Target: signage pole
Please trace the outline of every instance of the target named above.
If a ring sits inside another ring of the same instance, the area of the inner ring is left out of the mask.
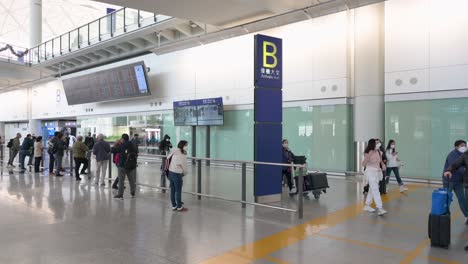
[[[192,126],[192,142],[193,140],[192,145],[192,157],[196,157],[197,156],[196,151],[196,140],[197,142],[196,135],[196,126]],[[194,165],[196,164],[196,160],[192,159],[192,164]]]
[[[206,157],[208,158],[212,157],[210,155],[210,144],[211,146],[210,137],[210,126],[207,126],[206,129]],[[208,167],[210,166],[210,162],[208,159],[206,162],[206,166]]]

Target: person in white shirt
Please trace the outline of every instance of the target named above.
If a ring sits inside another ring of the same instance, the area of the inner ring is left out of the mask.
[[[386,154],[387,162],[386,174],[387,178],[389,178],[391,174],[392,170],[394,173],[397,181],[400,187],[400,192],[404,192],[408,190],[404,185],[403,181],[402,181],[399,173],[400,161],[397,150],[396,149],[396,144],[395,140],[389,140],[386,150]]]
[[[183,206],[182,197],[182,193],[183,177],[187,175],[187,160],[188,142],[182,139],[178,144],[176,149],[169,155],[167,159],[170,160],[169,171],[168,175],[170,182],[171,195],[171,199],[172,207],[173,211],[177,211],[182,212],[188,210]]]

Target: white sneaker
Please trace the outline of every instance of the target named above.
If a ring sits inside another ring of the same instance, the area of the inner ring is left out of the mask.
[[[296,188],[294,186],[289,192],[289,194],[296,194],[297,192]]]
[[[408,188],[407,188],[403,185],[401,186],[400,187],[400,192],[402,193],[408,190]]]
[[[379,209],[378,209],[377,213],[380,217],[381,216],[387,213],[387,211],[382,208],[381,208]]]
[[[375,209],[368,205],[366,205],[363,210],[368,212],[373,213],[376,211]]]

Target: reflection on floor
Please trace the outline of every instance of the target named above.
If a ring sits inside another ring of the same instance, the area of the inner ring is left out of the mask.
[[[362,196],[360,183],[353,180],[330,179],[331,190],[318,200],[305,199],[305,218],[300,222],[294,213],[248,206],[243,210],[239,204],[204,198],[200,201],[189,195],[183,196],[189,211],[185,213],[172,212],[168,199],[168,194],[146,188],[140,188],[136,199],[130,199],[127,192],[125,201],[112,200],[113,193],[109,186],[99,187],[86,180],[78,184],[69,175],[62,178],[48,177],[46,173],[24,173],[2,167],[0,173],[0,263],[164,263],[316,263],[424,263],[467,263],[468,254],[463,251],[463,246],[468,240],[468,229],[455,201],[453,205],[452,247],[448,250],[431,248],[427,240],[427,217],[432,187],[412,186],[407,194],[400,194],[394,185],[384,199],[385,207],[390,213],[382,218],[362,212]],[[203,193],[220,195],[235,199],[240,198],[240,171],[236,169],[203,168]],[[159,164],[141,164],[138,169],[138,181],[147,184],[160,185]],[[296,209],[297,198],[285,194],[279,206]],[[196,170],[185,178],[185,190],[194,191]],[[252,174],[248,173],[248,193],[251,200],[252,186]]]

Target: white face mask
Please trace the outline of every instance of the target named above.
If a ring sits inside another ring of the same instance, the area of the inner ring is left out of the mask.
[[[393,149],[395,148],[395,145],[393,145],[389,146]]]
[[[188,150],[188,146],[184,146],[183,149],[186,153]]]
[[[377,143],[376,148],[377,149],[379,149],[381,147],[381,143]]]
[[[458,151],[461,153],[463,153],[467,151],[467,147],[461,147],[457,149],[459,150]]]
[[[169,142],[169,139],[166,139],[167,142]]]
[[[287,144],[283,144],[283,147],[288,148],[290,146]]]

